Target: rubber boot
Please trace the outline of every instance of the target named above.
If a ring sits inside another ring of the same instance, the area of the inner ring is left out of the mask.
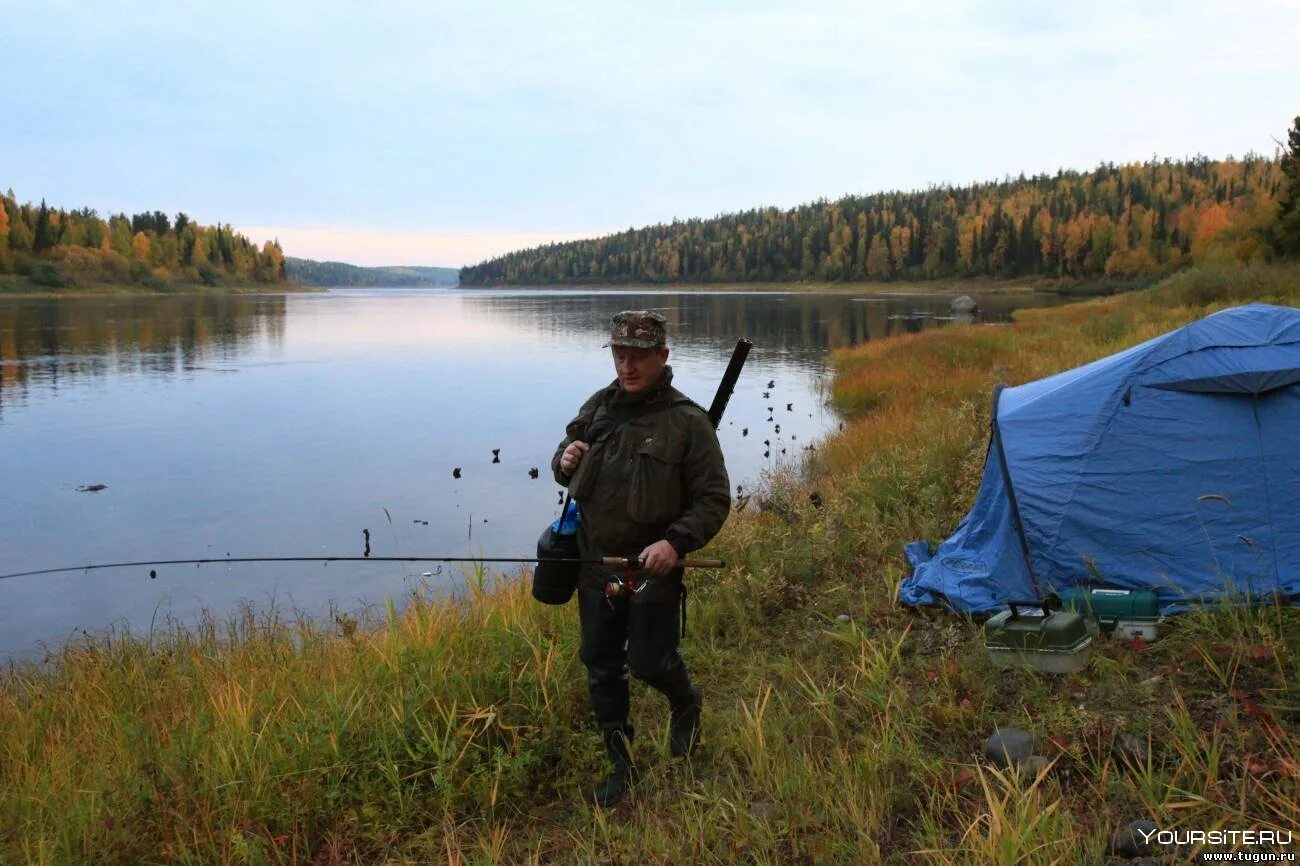
[[[673,757],[686,757],[690,755],[699,740],[702,710],[702,697],[698,688],[690,686],[690,700],[680,705],[671,707],[670,728],[670,752]]]
[[[608,757],[612,765],[612,770],[603,783],[594,790],[593,799],[596,805],[603,808],[611,807],[623,799],[637,780],[637,772],[630,753],[630,742],[633,736],[633,731],[630,725],[624,728],[602,732]]]

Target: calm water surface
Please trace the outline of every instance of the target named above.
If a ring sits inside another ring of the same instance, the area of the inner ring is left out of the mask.
[[[755,345],[719,432],[734,485],[753,486],[781,463],[793,463],[838,421],[826,402],[829,349],[938,325],[952,297],[827,294],[349,289],[289,296],[0,299],[0,573],[114,561],[269,555],[361,555],[368,528],[372,555],[531,555],[542,527],[559,511],[559,493],[548,464],[565,426],[585,397],[614,378],[608,349],[602,349],[609,315],[623,308],[651,308],[669,316],[675,385],[707,408],[737,338],[749,337]],[[339,564],[194,566],[108,570],[0,580],[0,656],[28,658],[71,637],[126,625],[139,632],[168,617],[190,622],[203,611],[226,616],[247,602],[320,615],[398,598],[422,583],[453,591],[464,576],[459,565]],[[1053,303],[1053,295],[978,297],[985,321],[1006,321],[1013,307]]]

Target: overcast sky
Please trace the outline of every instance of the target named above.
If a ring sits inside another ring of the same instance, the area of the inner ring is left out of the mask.
[[[367,264],[463,265],[521,246],[696,216],[894,189],[908,189],[1168,156],[1271,153],[1300,109],[1300,3],[1283,0],[1147,3],[801,2],[460,2],[116,2],[4,2],[0,22],[0,185],[25,200],[110,212],[185,211],[202,223],[228,222],[257,240],[277,235],[290,255]]]

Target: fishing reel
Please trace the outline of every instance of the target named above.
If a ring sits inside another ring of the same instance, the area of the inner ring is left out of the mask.
[[[626,576],[612,576],[605,582],[604,589],[605,595],[608,600],[616,598],[629,598],[642,592],[648,587],[654,578],[650,575],[639,580],[633,573],[633,569],[639,567],[643,564],[638,557],[621,558],[620,564],[625,567],[627,572]]]
[[[627,578],[615,577],[606,581],[604,591],[607,598],[629,598],[642,592],[651,583],[649,578],[639,581],[635,578]]]

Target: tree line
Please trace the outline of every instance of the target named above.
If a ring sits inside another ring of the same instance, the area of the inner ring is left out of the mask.
[[[1104,164],[1089,172],[1065,171],[967,186],[936,186],[923,191],[891,192],[818,201],[786,210],[768,207],[706,219],[679,220],[593,239],[549,245],[513,252],[461,270],[462,285],[582,283],[664,283],[764,281],[884,281],[976,277],[1035,277],[1077,279],[1154,277],[1195,262],[1268,260],[1300,250],[1300,117],[1287,154],[1274,157],[1164,159],[1124,165]]]
[[[101,284],[138,284],[155,289],[183,284],[212,286],[280,283],[286,280],[284,255],[278,241],[269,241],[259,247],[227,225],[203,226],[182,212],[171,218],[160,210],[133,215],[117,214],[103,219],[91,208],[69,210],[50,208],[43,199],[39,205],[19,204],[12,189],[0,198],[0,274],[19,274],[39,285],[56,288]]]

